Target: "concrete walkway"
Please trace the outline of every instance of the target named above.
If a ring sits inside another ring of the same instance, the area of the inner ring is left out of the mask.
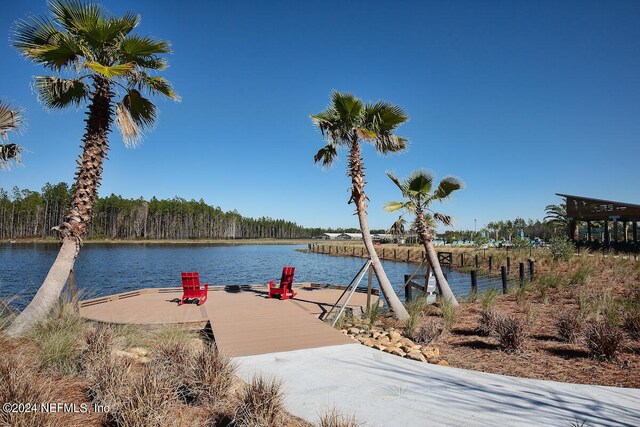
[[[295,415],[317,424],[319,412],[335,407],[342,414],[355,414],[357,419],[368,427],[437,426],[581,426],[611,426],[634,427],[640,426],[640,389],[631,389],[572,384],[511,377],[426,364],[398,357],[358,344],[334,346],[234,358],[239,363],[239,375],[247,381],[257,373],[276,376],[284,382],[286,408]]]

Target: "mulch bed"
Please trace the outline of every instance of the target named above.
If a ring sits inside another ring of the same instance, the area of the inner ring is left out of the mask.
[[[441,356],[447,360],[451,366],[506,375],[565,382],[623,387],[640,387],[640,343],[626,338],[616,361],[610,362],[599,361],[589,356],[587,346],[582,343],[573,344],[561,342],[554,326],[554,316],[559,310],[570,308],[574,301],[559,297],[559,303],[545,304],[530,301],[529,306],[534,319],[528,328],[528,336],[521,351],[516,353],[508,353],[501,351],[496,338],[480,336],[475,332],[482,308],[479,303],[461,303],[459,320],[450,332],[444,334],[437,344],[440,348]],[[525,309],[518,307],[514,295],[500,296],[495,308],[503,312],[514,312],[522,314]]]

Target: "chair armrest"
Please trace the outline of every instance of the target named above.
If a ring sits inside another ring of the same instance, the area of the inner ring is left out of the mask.
[[[208,291],[209,284],[207,283],[205,284],[204,285],[205,291]]]

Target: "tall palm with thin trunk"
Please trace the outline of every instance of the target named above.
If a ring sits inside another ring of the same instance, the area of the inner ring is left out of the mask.
[[[54,0],[49,3],[50,16],[29,18],[17,22],[12,40],[13,46],[27,59],[53,71],[54,76],[35,76],[34,88],[40,101],[49,109],[87,106],[82,149],[74,184],[71,205],[60,225],[54,228],[61,239],[61,249],[52,267],[34,298],[15,320],[7,331],[12,336],[20,335],[49,311],[56,302],[73,267],[83,238],[89,225],[109,146],[109,136],[114,118],[127,146],[134,146],[142,138],[142,130],[154,124],[157,114],[156,107],[147,97],[158,95],[175,100],[179,99],[168,80],[153,73],[167,68],[167,61],[161,56],[170,52],[170,43],[131,33],[140,24],[140,15],[127,13],[120,17],[106,15],[99,5],[75,0]]]
[[[400,190],[405,201],[399,202],[395,201],[389,202],[385,205],[385,210],[391,212],[404,209],[405,211],[415,215],[416,230],[419,238],[425,249],[427,257],[435,275],[440,292],[444,299],[449,301],[455,306],[459,305],[443,273],[432,241],[434,237],[434,222],[437,221],[445,225],[451,225],[453,219],[448,215],[432,211],[429,207],[432,202],[440,202],[446,199],[454,192],[463,187],[461,181],[453,177],[446,177],[440,181],[436,189],[432,192],[434,178],[428,171],[418,170],[401,182],[393,173],[386,173]]]
[[[11,162],[20,162],[21,147],[14,143],[8,142],[8,132],[13,131],[19,131],[23,123],[22,110],[18,108],[13,107],[4,101],[0,101],[0,170],[10,167]]]
[[[351,196],[348,203],[354,203],[365,245],[382,292],[390,308],[398,319],[405,320],[409,318],[408,313],[396,294],[381,264],[374,247],[367,220],[367,198],[365,192],[364,166],[361,151],[361,142],[370,142],[380,154],[399,152],[406,148],[406,139],[393,134],[397,127],[407,121],[408,117],[401,108],[385,102],[380,102],[364,104],[361,100],[351,94],[340,93],[336,91],[331,95],[331,105],[324,111],[311,116],[312,121],[320,130],[327,143],[314,157],[314,163],[320,162],[323,166],[330,166],[337,157],[339,148],[343,147],[349,150],[348,175],[351,179]]]

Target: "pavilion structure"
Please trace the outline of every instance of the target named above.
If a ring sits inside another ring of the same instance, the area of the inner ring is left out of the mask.
[[[569,237],[576,243],[584,243],[588,246],[602,246],[624,251],[638,250],[638,221],[640,221],[640,205],[572,195],[555,193],[559,196],[564,197],[566,201],[567,221],[568,227],[567,232]],[[577,227],[579,222],[586,222],[587,232],[586,241],[580,239]],[[600,229],[598,235],[594,236],[594,228]]]

